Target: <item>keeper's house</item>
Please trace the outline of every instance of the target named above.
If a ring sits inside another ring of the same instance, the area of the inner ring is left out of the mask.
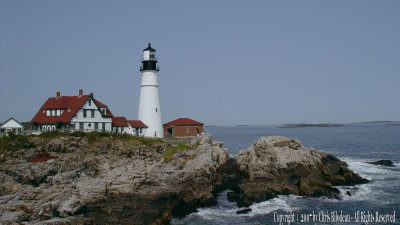
[[[43,105],[34,117],[30,122],[36,131],[35,134],[38,134],[42,132],[59,131],[83,131],[87,132],[98,131],[102,131],[122,133],[127,133],[132,135],[143,136],[144,131],[147,129],[147,125],[139,120],[128,120],[124,117],[114,117],[107,105],[106,105],[94,98],[93,92],[88,95],[84,95],[81,88],[78,96],[60,96],[60,92],[57,92],[56,97],[50,97]]]
[[[112,119],[113,115],[107,106],[94,98],[93,92],[88,95],[83,95],[83,90],[79,89],[79,95],[75,96],[60,96],[60,92],[57,92],[56,97],[50,97],[39,110],[30,122],[33,126],[33,129],[37,129],[38,132],[44,132],[57,130],[60,131],[84,131],[88,132],[93,131],[112,131]]]
[[[190,138],[194,137],[203,133],[203,128],[204,124],[200,122],[187,118],[179,118],[177,119],[169,122],[163,125],[164,129],[164,135],[165,137],[178,138]]]

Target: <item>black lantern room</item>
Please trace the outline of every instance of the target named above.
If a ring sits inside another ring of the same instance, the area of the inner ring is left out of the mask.
[[[149,70],[154,70],[159,71],[159,68],[157,64],[157,59],[155,54],[156,50],[151,47],[151,43],[148,43],[148,47],[147,48],[143,50],[143,56],[142,63],[140,69],[140,71]]]

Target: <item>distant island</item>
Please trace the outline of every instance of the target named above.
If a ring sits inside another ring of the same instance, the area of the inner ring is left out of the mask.
[[[292,128],[309,127],[339,127],[344,125],[338,124],[329,123],[321,124],[305,124],[301,123],[303,124],[288,124],[278,127],[281,128]]]
[[[365,122],[359,122],[362,123],[396,123],[396,121],[367,121]]]

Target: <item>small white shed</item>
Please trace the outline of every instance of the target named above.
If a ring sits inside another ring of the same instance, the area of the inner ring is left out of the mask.
[[[8,132],[13,132],[16,134],[23,134],[24,129],[22,125],[15,119],[11,117],[7,120],[0,126],[0,130],[1,134],[3,134],[7,135]]]

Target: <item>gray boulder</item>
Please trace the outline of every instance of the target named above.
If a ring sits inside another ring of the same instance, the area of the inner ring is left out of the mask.
[[[236,200],[239,205],[247,206],[252,203],[266,200],[274,197],[280,194],[292,194],[306,196],[326,196],[329,198],[338,198],[339,191],[332,186],[339,185],[351,185],[368,182],[347,168],[347,164],[333,156],[313,149],[304,147],[300,141],[296,139],[291,139],[281,136],[270,136],[268,137],[263,137],[254,142],[248,149],[240,151],[235,157],[238,169],[241,177],[236,192],[230,194],[230,199]]]

